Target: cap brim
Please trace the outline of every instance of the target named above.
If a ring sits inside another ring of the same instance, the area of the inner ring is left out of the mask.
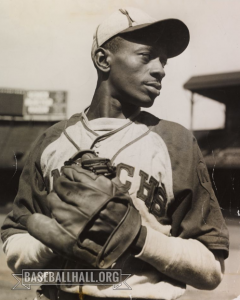
[[[177,56],[183,52],[187,47],[189,43],[190,37],[189,31],[186,25],[181,21],[177,19],[167,19],[159,21],[153,23],[149,23],[133,26],[126,29],[117,34],[128,33],[136,31],[143,31],[147,33],[154,33],[153,35],[156,40],[157,37],[157,41],[162,43],[166,46],[167,50],[167,54],[168,58],[171,58]]]

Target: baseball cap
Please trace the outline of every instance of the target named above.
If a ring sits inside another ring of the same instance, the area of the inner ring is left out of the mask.
[[[98,26],[94,35],[91,54],[93,59],[95,51],[111,38],[117,35],[126,33],[131,32],[143,30],[152,30],[157,36],[159,41],[163,43],[167,49],[167,54],[168,58],[174,57],[180,54],[185,50],[188,45],[190,37],[188,28],[181,20],[177,19],[168,19],[156,20],[141,10],[137,8],[127,7],[118,10],[111,15],[106,19]]]

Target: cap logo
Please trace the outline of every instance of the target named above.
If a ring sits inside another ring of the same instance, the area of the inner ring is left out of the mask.
[[[132,24],[134,21],[130,16],[127,10],[125,9],[119,9],[119,10],[122,14],[126,15],[127,19],[128,19],[129,27],[132,27]]]

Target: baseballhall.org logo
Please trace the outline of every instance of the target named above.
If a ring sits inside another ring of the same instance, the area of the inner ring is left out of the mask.
[[[23,269],[21,274],[12,274],[12,276],[18,281],[12,289],[13,290],[30,290],[32,285],[62,285],[66,286],[81,285],[112,285],[113,290],[131,290],[131,288],[126,281],[132,274],[122,274],[121,269],[112,269],[114,270],[106,269],[48,269],[44,270],[40,269]]]

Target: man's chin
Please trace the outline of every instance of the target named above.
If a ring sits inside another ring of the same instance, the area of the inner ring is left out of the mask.
[[[140,97],[128,98],[127,102],[125,98],[125,102],[124,100],[125,104],[126,102],[140,108],[140,107],[147,108],[151,107],[154,103],[155,100],[157,96],[150,95],[152,96],[147,95],[147,97],[145,94],[145,97]]]
[[[149,108],[150,107],[153,105],[156,98],[155,96],[154,98],[150,98],[146,100],[141,102],[141,107]]]
[[[151,103],[147,103],[144,105],[141,106],[147,108],[148,108],[152,106],[154,103],[154,99]]]

